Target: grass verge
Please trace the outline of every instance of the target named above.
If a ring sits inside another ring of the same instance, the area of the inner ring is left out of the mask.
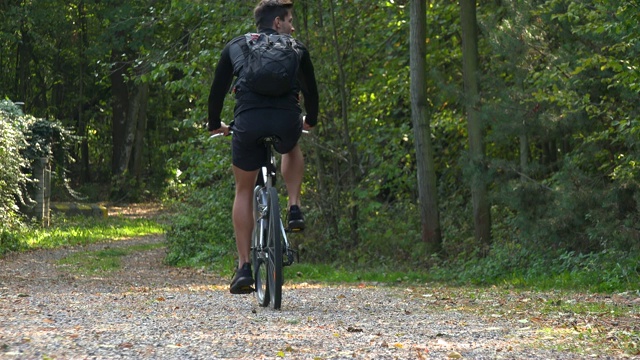
[[[90,275],[100,273],[115,271],[121,268],[122,263],[121,259],[125,256],[135,253],[156,249],[166,246],[162,243],[152,243],[150,244],[143,244],[130,246],[126,247],[110,248],[95,251],[77,252],[58,260],[58,264],[66,266],[76,273],[83,275]]]
[[[605,358],[632,357],[640,355],[640,313],[639,292],[633,291],[610,295],[593,293],[561,290],[540,291],[512,287],[508,285],[496,286],[451,286],[443,284],[430,283],[420,286],[407,286],[404,295],[426,303],[431,311],[451,311],[468,313],[492,321],[505,321],[519,327],[528,340],[520,342],[534,349],[550,349],[571,352],[585,358]]]
[[[67,246],[85,245],[107,241],[111,241],[135,237],[160,234],[164,233],[163,227],[155,221],[148,219],[133,219],[116,216],[107,218],[65,217],[57,217],[50,228],[42,228],[35,226],[27,226],[14,230],[0,242],[0,255],[9,251],[24,251],[38,249],[46,249]]]

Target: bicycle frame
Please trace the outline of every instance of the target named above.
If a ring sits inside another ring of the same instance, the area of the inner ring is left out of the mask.
[[[274,137],[267,137],[262,140],[267,148],[267,162],[261,168],[258,175],[256,186],[261,186],[267,189],[275,186],[276,182],[277,162],[275,153],[273,150],[273,145],[278,139]],[[283,221],[280,221],[280,230],[284,245],[284,251],[288,252],[290,249],[290,245],[286,234],[289,230],[284,227]],[[290,265],[294,262],[292,260],[287,261],[286,265]],[[287,253],[287,257],[291,256]],[[279,218],[280,214],[278,214]]]
[[[260,306],[267,306],[271,303],[274,309],[280,309],[282,289],[284,281],[282,267],[291,265],[294,261],[294,257],[297,253],[291,248],[287,235],[288,230],[284,226],[280,212],[277,191],[275,187],[276,182],[277,166],[276,156],[273,146],[279,140],[275,137],[269,136],[260,140],[267,150],[265,162],[258,173],[254,190],[254,226],[251,243],[251,253],[255,277],[256,297]],[[221,135],[212,135],[216,137]]]

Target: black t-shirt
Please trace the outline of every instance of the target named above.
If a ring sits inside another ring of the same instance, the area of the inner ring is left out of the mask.
[[[235,38],[228,43],[223,50],[217,65],[208,100],[208,130],[218,129],[221,125],[220,115],[223,107],[224,99],[231,86],[233,80],[238,74],[244,62],[244,56],[237,45],[238,41],[245,41],[245,36],[243,35]],[[314,70],[309,53],[304,45],[297,41],[300,46],[302,53],[298,77],[300,88],[304,96],[307,123],[313,127],[317,124],[319,104],[318,93]],[[235,91],[236,103],[234,111],[234,116],[248,109],[265,108],[280,108],[290,110],[300,109],[298,94],[291,94],[280,97],[273,97],[265,96],[246,91]],[[270,34],[276,34],[275,30],[262,28],[261,33]]]

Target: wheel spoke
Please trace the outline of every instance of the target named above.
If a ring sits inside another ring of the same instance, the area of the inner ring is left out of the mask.
[[[271,265],[270,272],[273,274],[268,278],[270,279],[269,288],[271,299],[271,304],[274,309],[279,309],[281,304],[281,300],[283,280],[283,274],[282,267],[283,263],[282,248],[282,243],[280,229],[281,224],[280,211],[277,192],[275,188],[268,188],[268,207],[269,229],[268,233],[269,263]]]
[[[266,199],[264,189],[257,186],[254,190],[254,200],[253,205],[255,222],[252,237],[252,260],[254,268],[254,272],[256,291],[256,297],[260,306],[268,306],[270,301],[269,286],[269,273],[267,260],[267,256],[263,247],[265,237],[267,233],[263,227],[264,222],[263,217],[263,213],[266,206]]]

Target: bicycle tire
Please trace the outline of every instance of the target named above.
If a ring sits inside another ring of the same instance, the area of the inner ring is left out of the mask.
[[[252,261],[254,268],[254,273],[256,296],[259,305],[265,307],[269,305],[270,299],[268,280],[268,263],[266,260],[266,250],[265,250],[267,231],[268,229],[264,226],[266,221],[262,217],[262,211],[267,205],[266,193],[264,188],[260,186],[256,186],[254,190],[253,206],[254,226],[252,234]]]
[[[268,252],[269,274],[269,291],[271,304],[274,309],[280,309],[282,296],[283,274],[283,258],[281,234],[281,224],[280,209],[277,191],[275,188],[268,188],[268,239],[268,243],[267,248]]]

